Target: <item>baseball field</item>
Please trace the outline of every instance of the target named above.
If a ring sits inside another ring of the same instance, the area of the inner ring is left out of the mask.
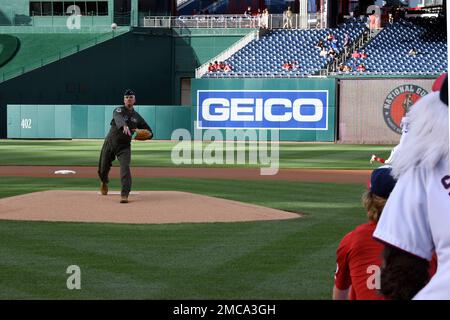
[[[298,214],[298,218],[265,221],[143,224],[30,221],[17,221],[3,218],[1,214],[3,199],[47,190],[98,191],[99,183],[95,173],[102,141],[47,141],[1,140],[0,146],[0,232],[3,244],[0,248],[0,299],[297,299],[330,299],[335,268],[335,251],[342,236],[366,219],[360,200],[371,170],[377,166],[369,163],[370,156],[374,153],[387,158],[392,146],[284,143],[280,144],[280,171],[278,175],[265,177],[247,172],[256,172],[257,165],[195,165],[179,168],[171,162],[171,151],[175,143],[158,141],[132,143],[133,192],[179,191],[276,209]],[[81,290],[68,290],[66,268],[75,264],[81,268]],[[117,204],[124,216],[134,214],[132,201],[128,204]],[[55,175],[54,169],[75,169],[77,174]],[[112,175],[110,189],[119,190],[121,185],[117,176]],[[52,199],[44,198],[39,207],[52,207]],[[93,203],[91,209],[93,215],[99,203]],[[152,201],[146,201],[145,206],[152,208]]]

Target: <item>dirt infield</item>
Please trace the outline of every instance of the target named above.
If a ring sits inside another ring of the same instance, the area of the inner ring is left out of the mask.
[[[190,193],[169,191],[133,192],[129,197],[130,202],[126,204],[119,203],[121,193],[113,192],[104,197],[95,191],[72,191],[52,190],[32,193],[0,199],[0,219],[8,220],[86,222],[128,223],[133,224],[147,224],[201,222],[233,222],[267,220],[277,220],[299,218],[298,214],[245,203]]]
[[[365,184],[369,179],[371,170],[327,170],[305,169],[280,169],[278,174],[270,176],[262,176],[259,169],[235,168],[184,168],[162,167],[131,167],[133,177],[152,178],[209,178],[241,180],[279,180],[298,181],[319,182],[342,183],[361,183]],[[40,177],[97,177],[97,167],[65,166],[0,166],[0,176],[17,176]],[[71,170],[76,172],[76,174],[59,175],[54,173],[59,170]],[[119,178],[119,167],[113,167],[110,176],[113,178]]]
[[[99,195],[98,191],[67,191],[53,190],[0,199],[0,219],[13,220],[90,222],[125,223],[145,224],[150,223],[219,222],[268,220],[291,219],[300,215],[279,210],[233,201],[183,192],[165,191],[145,191],[135,192],[130,195],[130,204],[119,204],[119,195],[117,191],[105,196]],[[192,168],[132,167],[133,177],[152,178],[199,178],[245,180],[278,180],[341,183],[366,183],[370,176],[371,170],[319,170],[297,169],[280,169],[277,175],[269,176],[262,176],[259,169],[233,168]],[[0,176],[51,177],[70,177],[97,178],[97,167],[63,166],[0,166]],[[119,167],[113,167],[110,174],[110,178],[119,178]],[[68,174],[54,174],[62,169],[76,172]]]

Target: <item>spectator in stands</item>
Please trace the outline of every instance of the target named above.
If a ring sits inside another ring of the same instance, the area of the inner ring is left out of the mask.
[[[347,48],[350,44],[350,42],[348,33],[345,33],[344,38],[343,45],[344,49],[348,49]]]
[[[414,47],[409,51],[408,55],[411,56],[416,56],[418,53],[417,49]]]
[[[288,71],[292,69],[292,67],[290,63],[289,62],[285,62],[282,67],[283,70]]]
[[[262,24],[262,13],[260,9],[258,7],[256,15],[257,27],[260,28],[261,28]]]
[[[252,17],[252,13],[251,6],[248,6],[247,10],[244,11],[244,15],[249,21],[249,27],[252,27],[252,22],[253,18]]]
[[[320,53],[320,56],[326,58],[328,55],[328,49],[327,51],[326,47],[322,47],[322,49]]]
[[[389,23],[389,24],[393,24],[394,23],[394,19],[392,13],[389,13],[389,21],[388,19]]]
[[[375,16],[375,29],[380,29],[381,27],[381,16],[378,14],[374,14]]]
[[[360,58],[365,59],[369,56],[365,53],[365,50],[362,50],[360,54]]]
[[[225,64],[222,60],[219,64],[219,71],[223,71],[225,67]]]
[[[330,48],[330,50],[328,52],[328,57],[332,59],[332,60],[336,59],[337,55],[337,53],[334,48]]]
[[[259,27],[259,23],[258,21],[259,19],[260,13],[260,9],[256,9],[258,10],[253,10],[251,16],[251,26],[252,28],[256,28],[258,22],[258,27]]]
[[[228,72],[232,71],[232,68],[230,64],[226,63],[225,62],[224,72]]]
[[[360,72],[365,72],[366,70],[366,68],[364,64],[362,63],[357,67],[357,71]]]
[[[339,72],[344,72],[345,67],[343,63],[340,63],[337,69],[338,69]]]
[[[265,9],[264,9],[261,20],[261,27],[264,29],[268,29],[269,21],[269,12],[267,8]]]
[[[290,6],[288,6],[286,11],[284,12],[283,17],[284,19],[283,28],[286,28],[291,29],[292,27],[292,21],[293,15]]]
[[[218,61],[215,61],[213,67],[214,65],[214,69],[216,69],[213,71],[218,71],[219,69],[219,65]]]
[[[214,72],[215,70],[213,63],[209,63],[208,70],[208,72]]]
[[[337,41],[335,38],[331,43],[331,48],[335,50],[336,52],[338,49]]]
[[[343,69],[344,72],[352,72],[353,71],[351,66],[347,65],[345,65]]]
[[[356,50],[352,53],[351,57],[355,59],[359,59],[361,57],[360,54],[360,52],[359,54]]]
[[[330,33],[326,36],[326,40],[328,44],[332,44],[330,43],[333,41],[334,37],[332,33]]]
[[[325,47],[324,46],[323,40],[318,40],[320,41],[316,44],[315,48],[317,48],[321,50]]]

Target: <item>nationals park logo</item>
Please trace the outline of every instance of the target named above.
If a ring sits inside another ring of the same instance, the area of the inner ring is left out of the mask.
[[[390,129],[399,134],[402,133],[400,125],[402,117],[408,112],[410,108],[415,102],[428,93],[426,90],[419,86],[411,84],[403,85],[397,87],[390,92],[385,99],[383,105],[383,116],[386,123]]]

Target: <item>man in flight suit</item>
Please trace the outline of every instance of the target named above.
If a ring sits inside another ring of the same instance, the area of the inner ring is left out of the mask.
[[[124,105],[115,109],[113,113],[113,118],[111,121],[111,127],[109,132],[105,139],[100,156],[98,170],[98,174],[101,181],[100,191],[102,195],[107,195],[108,191],[108,184],[109,180],[108,175],[113,161],[117,158],[120,164],[121,188],[121,199],[120,203],[128,203],[128,198],[131,188],[132,181],[130,169],[131,153],[131,143],[132,135],[135,129],[148,129],[152,135],[152,130],[143,118],[134,110],[134,105],[136,100],[135,93],[129,89],[124,92]]]

